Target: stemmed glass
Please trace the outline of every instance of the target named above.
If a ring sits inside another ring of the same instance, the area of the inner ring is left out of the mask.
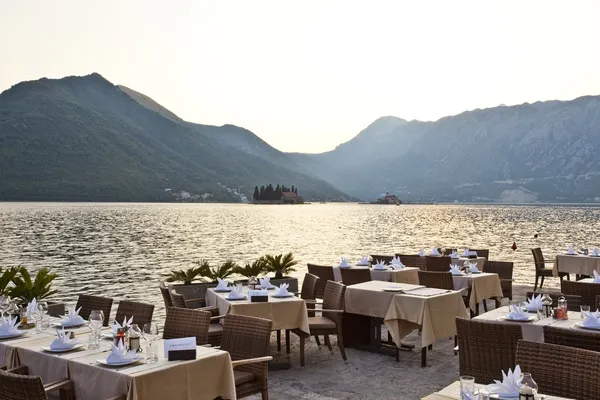
[[[544,293],[541,299],[544,310],[544,316],[546,317],[550,317],[550,309],[552,304],[552,300],[551,296],[548,293]]]
[[[95,349],[99,348],[99,337],[100,331],[104,321],[104,316],[102,310],[92,310],[88,318],[90,329],[92,330],[89,347],[91,349]]]
[[[7,311],[10,306],[11,302],[10,303],[10,298],[7,296],[2,295],[1,297],[0,295],[0,317],[4,317],[5,312]]]
[[[142,329],[142,336],[148,343],[146,354],[146,360],[149,362],[154,362],[158,361],[158,354],[156,348],[151,343],[158,338],[159,332],[158,325],[153,322],[149,322],[144,325]]]
[[[47,322],[46,325],[44,322],[46,314],[47,316],[48,310],[48,303],[44,301],[38,303],[37,306],[38,311],[40,315],[40,323],[41,327],[40,327],[42,330],[48,327],[48,326]]]

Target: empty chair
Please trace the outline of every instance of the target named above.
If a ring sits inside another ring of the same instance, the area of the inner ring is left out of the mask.
[[[491,382],[495,379],[502,379],[502,372],[515,367],[515,354],[518,340],[522,338],[522,330],[520,324],[509,324],[483,320],[470,320],[456,317],[457,338],[459,349],[459,375],[467,375],[474,376],[476,382]],[[526,368],[521,370],[529,372]]]
[[[48,315],[54,317],[59,317],[65,315],[65,303],[52,303],[48,302]]]
[[[390,264],[394,256],[380,255],[371,255],[371,262],[372,264],[376,264],[378,262],[382,262],[387,265]]]
[[[587,331],[582,329],[573,329],[550,326],[543,326],[544,336],[544,342],[554,344],[600,352],[600,342],[598,334],[599,333]]]
[[[588,305],[592,308],[596,308],[599,306],[596,302],[596,296],[600,295],[600,284],[588,282],[574,281],[561,281],[561,292],[565,294],[572,295],[576,295],[581,296],[581,305]],[[569,302],[567,305],[571,309]]]
[[[214,346],[218,346],[220,343],[222,332],[222,326],[219,322],[219,311],[217,307],[208,307],[192,308],[188,306],[190,305],[186,300],[185,302],[184,296],[172,290],[171,293],[171,297],[173,301],[173,307],[167,309],[167,314],[171,310],[176,308],[180,309],[184,309],[204,311],[211,313],[211,321],[208,332],[208,342]],[[197,306],[197,303],[193,304]]]
[[[580,295],[570,295],[558,293],[548,293],[552,300],[552,307],[558,307],[558,300],[561,296],[564,297],[567,302],[568,310],[573,311],[580,311],[580,307],[582,299]],[[526,294],[527,298],[531,298],[533,296],[543,295],[545,293],[533,292],[527,292]]]
[[[105,297],[89,295],[85,295],[81,294],[83,295],[79,295],[78,300],[76,305],[76,309],[80,309],[79,315],[87,321],[92,310],[101,310],[104,315],[104,321],[103,326],[108,326],[110,318],[111,306],[112,308],[113,300],[114,299]]]
[[[44,400],[49,398],[48,393],[52,391],[59,391],[60,399],[74,398],[74,387],[73,382],[69,380],[65,380],[45,386],[39,376],[27,376],[28,369],[25,365],[8,371],[0,371],[0,386],[1,390],[0,399],[21,400]]]
[[[273,358],[269,356],[270,348],[270,339],[272,327],[272,320],[240,315],[228,315],[224,318],[223,329],[223,335],[221,343],[221,350],[228,351],[232,360],[237,397],[241,398],[260,393],[263,400],[268,400],[268,362]]]
[[[516,358],[516,364],[520,365],[522,371],[529,372],[538,385],[540,394],[576,399],[600,399],[600,353],[593,351],[546,343],[537,343],[520,340],[517,347]]]
[[[308,272],[318,277],[319,279],[316,290],[316,298],[321,299],[323,298],[325,286],[328,280],[335,281],[333,267],[329,266],[324,266],[307,263]]]
[[[418,271],[419,280],[419,284],[427,287],[434,288],[453,290],[454,288],[452,276],[450,272],[421,271]]]
[[[494,273],[498,274],[503,294],[503,297],[512,300],[512,279],[514,264],[513,262],[489,261],[486,260],[485,265],[484,263],[483,271],[487,273]]]
[[[204,299],[186,299],[184,295],[179,293],[171,289],[170,296],[172,300],[173,307],[188,308],[193,309],[204,308],[206,307],[206,303]]]
[[[126,318],[128,319],[133,317],[132,323],[136,324],[141,328],[147,323],[151,323],[155,305],[139,302],[123,300],[119,302],[115,318],[116,321],[120,323]]]
[[[541,248],[533,248],[532,252],[534,259],[535,268],[536,274],[535,278],[534,291],[538,290],[537,289],[538,284],[538,280],[541,276],[541,281],[539,287],[540,290],[544,282],[544,277],[552,277],[553,273],[552,268],[546,268],[545,264],[546,262],[544,259],[543,254]],[[569,274],[565,272],[559,272],[559,277],[562,282],[565,275],[569,280]]]
[[[418,268],[422,270],[426,270],[426,257],[422,257],[417,255],[410,255],[396,254],[396,256],[400,258],[403,264],[407,266],[412,267]]]
[[[159,284],[159,288],[161,292],[163,299],[165,310],[170,309],[168,308],[173,307],[173,303],[168,289],[164,282],[160,282]]]
[[[450,270],[450,265],[452,262],[452,258],[445,256],[439,257],[441,256],[426,256],[426,270],[431,271],[446,272]]]
[[[208,344],[208,332],[212,314],[210,312],[199,310],[174,307],[168,310],[163,331],[163,339],[170,339],[192,337],[196,337],[197,345]]]
[[[306,273],[302,284],[300,297],[303,299],[314,300],[316,299],[316,292],[319,279],[316,275],[310,273]]]
[[[340,271],[343,285],[350,285],[357,284],[365,282],[371,281],[371,273],[370,269],[355,269],[341,268]]]
[[[489,258],[489,249],[470,249],[468,250],[476,252],[478,257],[484,257],[486,261],[486,265]]]

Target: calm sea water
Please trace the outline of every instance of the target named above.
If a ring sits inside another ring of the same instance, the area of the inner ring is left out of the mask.
[[[170,269],[191,267],[193,260],[205,259],[215,264],[231,258],[240,263],[250,262],[262,254],[293,252],[300,263],[296,276],[301,277],[306,270],[306,262],[334,265],[342,255],[357,261],[361,255],[374,254],[417,253],[420,248],[428,249],[434,246],[490,248],[490,259],[515,262],[515,283],[533,285],[534,268],[530,248],[539,246],[544,250],[546,258],[553,258],[555,254],[564,252],[570,243],[579,247],[600,247],[600,207],[556,206],[510,206],[418,205],[387,206],[348,204],[316,204],[300,206],[261,206],[228,204],[0,203],[0,267],[23,265],[30,268],[51,267],[57,274],[58,300],[72,302],[81,293],[109,295],[117,299],[136,299],[152,302],[159,306],[158,315],[162,315],[162,300],[157,284]],[[514,240],[518,245],[517,251],[510,249]],[[559,279],[552,279],[550,284],[556,286]]]

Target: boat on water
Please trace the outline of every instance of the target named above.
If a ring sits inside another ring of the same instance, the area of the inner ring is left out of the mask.
[[[370,202],[362,202],[358,204],[370,204],[389,205],[398,205],[402,204],[402,201],[395,195],[389,193],[389,192],[385,192],[387,193],[381,195],[376,201]]]

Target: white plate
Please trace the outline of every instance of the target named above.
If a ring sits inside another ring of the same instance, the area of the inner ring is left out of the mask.
[[[263,287],[259,285],[259,286],[256,287],[264,290],[275,290],[276,288],[276,286],[272,285],[269,287]]]
[[[350,268],[353,266],[351,265],[342,266],[344,265],[338,265],[339,268],[344,268],[342,269],[346,268]]]
[[[402,292],[403,290],[402,288],[398,287],[386,287],[381,290],[388,292]]]
[[[49,346],[41,346],[41,349],[47,352],[56,353],[62,353],[67,352],[81,348],[85,346],[85,344],[83,343],[79,343],[70,348],[57,349],[53,349]]]
[[[231,292],[232,288],[228,288],[226,289],[214,289],[214,292],[219,293],[224,293]]]
[[[515,322],[529,322],[534,321],[538,318],[537,317],[536,315],[532,315],[525,319],[512,319],[505,316],[500,317],[500,319],[502,319],[506,321]]]
[[[110,363],[105,359],[98,359],[97,362],[104,365],[111,366],[124,366],[133,364],[142,360],[143,360],[143,357],[138,356],[133,359],[117,363]]]
[[[52,326],[63,328],[77,328],[82,326],[85,325],[85,322],[77,324],[71,324],[60,322],[54,322],[56,323],[52,323]]]
[[[224,297],[228,300],[233,301],[237,301],[246,299],[246,296],[237,297],[235,298],[231,298],[228,296],[226,297]]]
[[[369,264],[365,264],[358,263],[354,265],[358,266],[369,266]],[[343,266],[342,268],[344,268]]]
[[[28,332],[25,330],[18,330],[18,332],[16,333],[5,335],[0,335],[0,340],[14,338],[22,336],[26,334]]]
[[[596,327],[584,326],[582,322],[577,322],[575,325],[580,328],[584,329],[595,330],[600,330],[600,326]]]
[[[387,267],[385,268],[373,268],[374,271],[385,271],[389,270]]]
[[[273,294],[272,297],[277,298],[287,298],[296,297],[292,294],[284,295],[279,295]]]

